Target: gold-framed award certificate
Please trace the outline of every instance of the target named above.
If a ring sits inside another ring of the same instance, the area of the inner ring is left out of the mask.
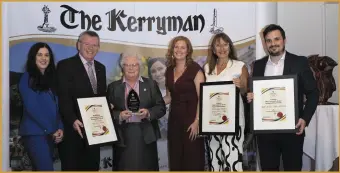
[[[108,104],[106,97],[92,97],[90,98],[78,98],[77,100],[84,127],[86,135],[89,145],[93,145],[111,142],[118,141],[116,133],[109,109]]]
[[[200,88],[199,125],[199,136],[210,135],[215,135],[234,134],[236,131],[236,125],[238,124],[239,112],[239,89],[234,85],[232,81],[223,81],[219,82],[209,82],[201,83]]]
[[[250,87],[254,97],[250,107],[251,109],[251,114],[250,118],[251,126],[251,130],[255,133],[296,133],[296,129],[295,127],[298,120],[299,114],[298,108],[297,77],[296,75],[284,75],[282,76],[254,77],[252,78],[251,87]]]

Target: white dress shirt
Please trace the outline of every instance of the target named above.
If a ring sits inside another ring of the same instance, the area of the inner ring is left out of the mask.
[[[271,57],[269,56],[265,69],[265,74],[263,75],[268,76],[276,76],[283,75],[284,63],[286,52],[286,50],[280,59],[277,64],[271,61]]]
[[[87,71],[87,75],[88,73],[88,67],[87,62],[88,62],[85,58],[84,59],[80,53],[79,56],[84,66],[86,71]],[[95,80],[97,80],[96,75],[95,67],[94,60],[92,60],[92,69],[94,74]]]

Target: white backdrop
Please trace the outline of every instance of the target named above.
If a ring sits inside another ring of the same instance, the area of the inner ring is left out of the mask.
[[[4,54],[9,60],[6,74],[10,74],[9,85],[10,94],[8,98],[10,102],[10,134],[11,158],[10,162],[13,169],[20,170],[30,169],[17,133],[17,129],[21,114],[11,110],[22,108],[18,95],[16,85],[20,76],[24,71],[24,66],[29,48],[37,41],[43,41],[48,43],[54,52],[57,61],[70,57],[76,53],[75,42],[79,34],[86,29],[97,31],[101,39],[101,49],[96,58],[106,66],[107,82],[109,83],[119,78],[121,74],[117,64],[120,53],[126,49],[137,49],[142,53],[146,71],[141,75],[152,77],[148,70],[152,67],[147,65],[151,58],[164,58],[169,41],[175,36],[184,35],[190,39],[194,48],[194,60],[202,65],[205,61],[208,44],[214,33],[222,31],[228,34],[236,46],[238,53],[238,57],[248,65],[255,59],[256,3],[237,2],[188,2],[184,3],[174,2],[95,2],[84,3],[68,2],[29,2],[5,2],[3,6],[5,16],[3,28],[6,48]],[[103,147],[101,151],[101,170],[111,170],[112,162],[112,147]],[[168,170],[166,144],[166,135],[159,142],[160,169]],[[167,114],[160,123],[161,130],[167,131]],[[56,155],[56,170],[60,169],[58,157]]]

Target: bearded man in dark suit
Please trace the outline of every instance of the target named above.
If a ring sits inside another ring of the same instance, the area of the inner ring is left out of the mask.
[[[304,137],[305,136],[304,129],[309,123],[317,107],[319,94],[316,83],[308,63],[307,57],[299,56],[293,54],[285,50],[286,37],[284,31],[279,25],[271,24],[264,29],[263,34],[266,49],[268,50],[269,56],[266,56],[259,60],[255,61],[253,68],[253,76],[270,76],[289,75],[298,74],[298,95],[299,117],[298,122],[296,125],[297,130],[296,134],[292,133],[270,134],[258,134],[257,137],[258,149],[259,147],[260,162],[262,171],[279,171],[280,161],[280,157],[282,153],[283,166],[285,171],[301,171],[302,167],[302,161]],[[249,103],[253,100],[253,93],[248,93],[247,97]],[[304,94],[306,97],[306,101],[304,106]]]

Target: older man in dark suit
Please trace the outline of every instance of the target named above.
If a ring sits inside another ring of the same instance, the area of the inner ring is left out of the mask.
[[[302,167],[302,161],[304,137],[304,129],[309,123],[317,107],[319,94],[316,83],[306,57],[295,55],[286,51],[285,48],[286,38],[284,30],[278,25],[271,24],[264,29],[263,34],[266,47],[270,55],[256,61],[255,62],[253,68],[253,76],[268,76],[289,75],[298,74],[298,93],[299,119],[296,125],[297,130],[296,134],[261,134],[257,135],[258,149],[259,147],[260,162],[262,171],[279,171],[280,161],[280,157],[282,153],[283,166],[285,171],[301,171]],[[248,93],[247,97],[249,102],[253,99],[253,93]],[[306,101],[304,106],[304,94],[306,97]]]
[[[112,114],[117,130],[119,139],[119,143],[114,146],[114,161],[115,163],[114,170],[123,171],[159,171],[157,147],[157,141],[160,137],[160,131],[158,125],[158,119],[165,115],[166,109],[162,96],[157,84],[153,80],[146,78],[140,76],[141,62],[140,56],[135,53],[126,54],[122,54],[120,63],[123,73],[122,79],[114,82],[109,85],[107,95],[108,100],[113,107]]]
[[[106,96],[106,70],[104,65],[94,59],[99,49],[100,41],[98,34],[93,31],[86,31],[81,33],[77,42],[77,48],[79,52],[74,56],[66,59],[59,62],[57,67],[58,79],[58,90],[60,114],[61,114],[64,125],[64,142],[61,143],[60,150],[61,165],[63,171],[99,171],[100,155],[100,147],[97,145],[93,146],[89,146],[86,138],[84,129],[77,102],[77,98],[93,97],[100,96]]]

